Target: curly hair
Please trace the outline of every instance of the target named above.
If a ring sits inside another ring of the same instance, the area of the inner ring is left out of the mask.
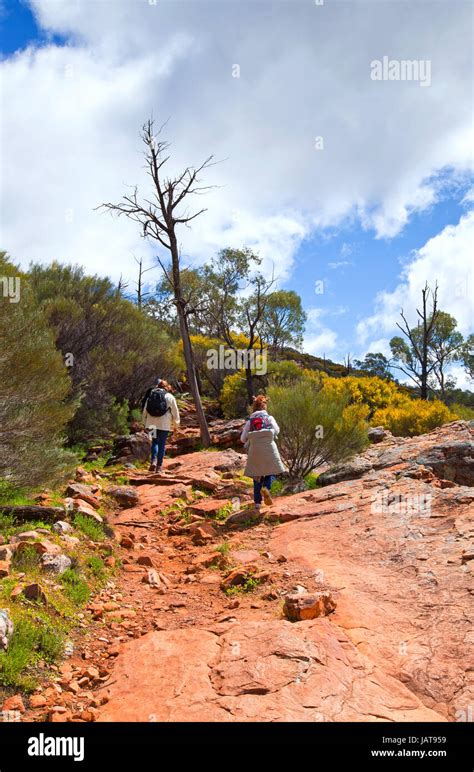
[[[252,407],[253,412],[254,412],[262,410],[266,410],[267,406],[267,397],[264,395],[257,395],[254,399]]]

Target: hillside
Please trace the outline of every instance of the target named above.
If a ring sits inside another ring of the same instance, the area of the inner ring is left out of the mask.
[[[324,487],[277,498],[258,523],[245,512],[250,487],[241,474],[243,457],[231,449],[195,452],[165,460],[165,475],[159,478],[131,468],[111,472],[123,485],[114,494],[118,504],[105,515],[110,535],[105,544],[88,546],[103,555],[113,553],[114,572],[88,603],[81,622],[71,633],[72,650],[56,671],[50,669],[31,696],[10,690],[2,709],[24,709],[23,719],[37,721],[253,721],[454,721],[472,704],[472,631],[469,615],[473,600],[473,423],[458,421],[412,439],[386,437],[348,465],[341,481],[341,470],[326,475]],[[110,482],[105,473],[78,471],[75,497],[89,495],[90,504]],[[52,589],[47,579],[40,579],[46,599]]]

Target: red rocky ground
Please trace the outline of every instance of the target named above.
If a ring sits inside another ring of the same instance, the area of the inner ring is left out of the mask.
[[[467,422],[457,422],[408,441],[389,438],[371,448],[345,473],[354,478],[276,500],[260,524],[229,524],[215,518],[229,502],[238,497],[242,506],[248,499],[249,487],[238,477],[244,458],[231,450],[193,453],[165,462],[166,475],[160,478],[129,472],[139,496],[139,504],[108,517],[121,546],[122,569],[114,580],[90,605],[82,629],[77,633],[75,655],[60,668],[59,681],[37,698],[38,708],[28,706],[23,719],[128,721],[454,721],[474,703],[472,610],[473,590],[473,545],[472,428]],[[284,598],[291,593],[313,593],[327,590],[336,604],[335,611],[323,617],[290,623],[283,615]],[[254,590],[227,596],[220,587],[230,568],[251,566],[261,581]],[[177,498],[190,500],[188,524],[167,513]],[[206,490],[207,498],[193,499],[192,486]],[[225,553],[214,551],[228,539],[230,546]]]

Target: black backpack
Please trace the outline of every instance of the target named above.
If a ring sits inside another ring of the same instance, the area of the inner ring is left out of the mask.
[[[153,388],[146,402],[146,410],[149,415],[153,417],[161,417],[165,415],[168,410],[170,410],[166,400],[166,391],[161,388]]]

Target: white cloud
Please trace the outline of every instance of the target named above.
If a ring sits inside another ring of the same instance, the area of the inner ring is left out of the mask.
[[[310,354],[321,357],[335,352],[338,347],[338,337],[336,332],[328,328],[324,328],[318,333],[313,335],[305,336],[304,343],[304,351]]]
[[[474,386],[472,379],[469,378],[465,370],[461,364],[452,364],[449,368],[449,375],[455,379],[456,384],[456,388],[472,391]]]
[[[223,185],[198,202],[209,210],[181,235],[184,254],[199,261],[226,244],[249,244],[263,255],[266,269],[287,277],[297,248],[315,227],[341,224],[344,219],[357,217],[380,237],[391,237],[402,229],[413,212],[429,207],[439,194],[432,176],[439,169],[465,170],[470,164],[470,106],[464,96],[470,90],[470,7],[459,3],[454,14],[448,3],[411,4],[401,16],[398,3],[276,4],[271,15],[266,3],[209,2],[159,3],[30,0],[40,23],[50,31],[72,36],[67,46],[25,51],[1,64],[5,110],[2,139],[4,202],[2,245],[18,260],[70,260],[115,277],[133,269],[132,252],[150,257],[155,249],[140,240],[136,225],[95,213],[92,208],[103,200],[118,200],[128,184],[143,183],[138,128],[153,111],[158,123],[171,117],[165,135],[174,141],[171,149],[174,169],[198,162],[211,153],[225,161],[206,174],[206,182]],[[416,83],[373,82],[370,78],[370,62],[387,52],[408,58],[433,59],[431,88],[420,89]],[[324,136],[324,150],[315,150],[315,136]],[[240,64],[240,78],[231,77],[234,63]]]
[[[421,291],[427,281],[432,288],[438,282],[438,304],[440,308],[454,316],[458,323],[459,330],[465,335],[472,331],[474,322],[474,282],[473,255],[474,233],[474,210],[462,216],[458,224],[445,227],[439,234],[428,240],[424,246],[417,250],[403,270],[400,283],[393,292],[381,291],[376,298],[374,315],[360,321],[357,327],[357,333],[360,344],[364,345],[368,338],[377,332],[400,334],[395,324],[400,318],[400,311],[402,307],[410,325],[416,324],[417,315],[415,309],[420,307]]]
[[[335,355],[339,352],[341,345],[338,334],[323,323],[322,319],[327,316],[334,317],[343,315],[348,311],[347,307],[339,306],[333,309],[329,308],[311,307],[306,310],[307,317],[306,328],[303,347],[305,351],[316,356]]]
[[[381,353],[389,359],[391,356],[391,352],[388,338],[379,338],[381,339],[373,340],[369,343],[360,354],[355,357],[358,359],[363,360],[368,353]]]

